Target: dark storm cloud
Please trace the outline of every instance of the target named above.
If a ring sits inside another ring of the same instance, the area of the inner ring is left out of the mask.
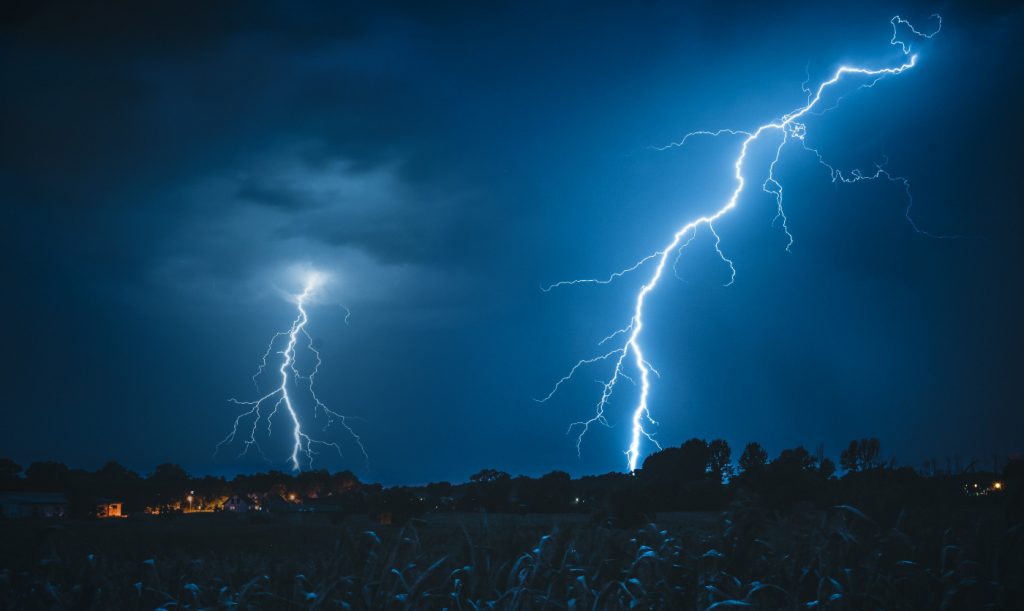
[[[270,207],[290,217],[275,233],[282,238],[307,237],[332,246],[352,246],[362,248],[386,262],[430,261],[454,256],[445,244],[460,237],[460,232],[467,229],[476,215],[469,204],[475,203],[469,194],[450,184],[440,188],[422,180],[410,180],[398,163],[360,171],[350,162],[344,161],[308,163],[300,154],[292,160],[275,159],[276,168],[267,168],[256,175],[242,178],[237,193],[238,200]],[[468,239],[462,238],[459,243],[467,247]]]
[[[237,231],[273,241],[314,240],[335,247],[355,247],[385,262],[414,263],[453,257],[444,246],[472,247],[475,235],[460,230],[460,219],[487,204],[467,197],[466,179],[453,182],[439,169],[452,163],[436,146],[427,145],[449,119],[431,97],[428,79],[417,75],[430,60],[400,33],[416,31],[420,17],[414,12],[368,12],[364,7],[329,4],[327,10],[305,11],[285,3],[240,8],[226,3],[210,10],[169,3],[142,8],[133,3],[70,5],[19,5],[5,24],[4,90],[19,92],[4,98],[2,128],[14,145],[3,148],[4,181],[27,207],[56,210],[53,229],[100,264],[132,262],[138,274],[169,259],[210,257],[183,235],[197,223],[235,223],[244,215],[255,225]],[[296,151],[297,159],[273,158],[303,171],[300,181],[332,180],[331,172],[349,172],[354,183],[385,168],[391,179],[363,186],[369,190],[339,200],[277,172],[266,173],[259,163],[282,148]],[[219,202],[191,200],[189,186],[212,181],[230,181],[240,176],[236,198],[219,192]],[[243,210],[248,203],[274,206],[289,218],[262,219]],[[106,239],[75,240],[83,224]],[[352,197],[375,202],[355,207]],[[243,256],[252,244],[237,244]]]
[[[300,8],[288,2],[196,4],[171,2],[19,3],[9,4],[2,24],[5,90],[17,93],[4,97],[3,129],[19,146],[3,148],[4,169],[35,180],[35,187],[60,188],[45,179],[55,166],[81,180],[132,182],[133,170],[157,163],[145,172],[151,180],[192,170],[255,136],[265,138],[277,132],[315,132],[324,139],[324,152],[331,155],[341,151],[361,163],[386,161],[415,147],[435,121],[428,101],[417,95],[416,71],[423,68],[410,41],[425,17],[445,19],[444,5],[432,5],[430,10],[372,10],[363,4],[329,2]],[[201,135],[208,154],[196,154],[194,143]]]
[[[55,167],[103,182],[113,179],[114,170],[119,180],[133,177],[130,171],[156,159],[169,163],[175,159],[168,147],[185,145],[204,127],[200,122],[212,115],[219,119],[230,117],[218,113],[218,101],[172,126],[181,138],[178,143],[151,118],[158,91],[159,62],[187,64],[189,71],[218,64],[218,58],[231,52],[230,43],[246,33],[255,33],[280,19],[286,23],[289,13],[269,14],[254,10],[239,11],[223,4],[220,11],[210,11],[195,5],[171,3],[144,6],[127,3],[26,3],[12,5],[3,24],[5,59],[4,72],[5,90],[18,92],[17,96],[5,96],[4,128],[19,144],[18,148],[4,147],[4,167],[36,180],[39,187],[60,187],[44,183],[49,170]],[[243,84],[256,67],[236,65],[231,72],[219,74],[215,83],[207,73],[210,99]],[[351,40],[358,37],[358,18],[331,19],[325,16],[322,22],[332,30],[334,40]],[[275,46],[288,46],[311,35],[310,24],[293,20],[294,29],[282,29],[272,36]],[[182,103],[188,103],[188,92],[183,90]]]
[[[241,199],[287,210],[300,210],[318,206],[316,202],[312,201],[302,193],[284,187],[270,184],[257,178],[247,178],[242,180],[236,195]]]

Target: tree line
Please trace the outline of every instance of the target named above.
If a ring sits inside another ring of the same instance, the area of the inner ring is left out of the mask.
[[[177,464],[161,464],[145,477],[112,461],[92,473],[56,462],[34,462],[24,469],[10,459],[0,459],[0,490],[63,492],[69,499],[73,516],[88,516],[102,499],[122,501],[127,512],[137,514],[148,508],[172,513],[189,509],[219,509],[232,495],[259,502],[278,501],[295,505],[331,502],[333,510],[348,513],[389,511],[401,520],[431,511],[590,513],[597,520],[630,525],[648,520],[658,511],[722,510],[731,504],[742,503],[773,510],[797,510],[853,502],[880,512],[938,503],[991,502],[996,498],[1018,508],[1023,460],[1009,460],[999,472],[970,470],[962,472],[921,471],[882,460],[879,440],[872,438],[854,440],[840,453],[838,466],[819,448],[814,454],[802,446],[781,451],[774,459],[756,441],[746,445],[735,462],[727,441],[694,439],[650,454],[634,474],[614,473],[576,478],[558,470],[539,477],[516,476],[494,469],[480,470],[463,483],[437,482],[422,486],[384,486],[361,482],[353,473],[318,470],[293,474],[275,471],[232,477],[193,477]],[[969,497],[992,496],[980,501]]]

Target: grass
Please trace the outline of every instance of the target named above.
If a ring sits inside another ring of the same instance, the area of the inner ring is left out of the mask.
[[[965,609],[1012,608],[1019,592],[1023,551],[1020,529],[1006,530],[996,512],[945,517],[902,514],[893,524],[883,525],[850,505],[822,511],[782,514],[739,505],[727,513],[664,514],[658,523],[631,529],[614,529],[590,523],[588,516],[434,515],[401,527],[378,527],[364,519],[350,518],[340,525],[309,517],[302,523],[259,521],[224,515],[182,516],[174,519],[50,523],[0,522],[0,607],[14,609],[266,609],[718,609],[735,608],[784,609]]]

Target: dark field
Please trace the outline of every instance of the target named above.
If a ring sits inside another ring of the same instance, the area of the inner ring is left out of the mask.
[[[985,507],[963,509],[944,517],[902,514],[891,524],[882,524],[847,505],[821,511],[777,513],[739,506],[727,512],[687,512],[659,514],[654,525],[620,529],[597,525],[585,514],[533,515],[454,513],[428,515],[403,527],[379,526],[360,516],[333,521],[313,514],[280,521],[220,514],[101,521],[0,521],[0,604],[1,608],[166,609],[232,608],[455,609],[803,608],[853,609],[946,608],[952,609],[1017,608],[1023,559],[1020,529],[1006,529],[1001,511]]]

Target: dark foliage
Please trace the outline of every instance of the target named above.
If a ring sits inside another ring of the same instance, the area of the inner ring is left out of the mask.
[[[35,463],[26,468],[0,459],[0,475],[8,489],[62,491],[70,498],[73,512],[84,517],[95,498],[118,498],[132,507],[179,505],[183,495],[209,499],[233,494],[261,500],[267,510],[247,515],[212,514],[176,517],[175,513],[112,522],[0,520],[0,608],[172,608],[521,609],[702,609],[1021,608],[1024,579],[1024,461],[1013,460],[999,473],[925,473],[881,463],[877,441],[860,439],[844,452],[845,475],[836,479],[833,461],[800,447],[783,450],[773,461],[759,444],[747,444],[734,474],[728,443],[695,439],[651,455],[636,474],[615,473],[572,480],[564,471],[533,478],[487,469],[474,474],[467,483],[388,488],[360,482],[351,472],[264,473],[233,478],[191,477],[176,465],[162,465],[146,478],[111,462],[92,474],[55,463]]]
[[[746,446],[739,460],[739,466],[742,472],[746,472],[755,471],[764,467],[768,461],[768,453],[758,442],[749,442]]]
[[[841,453],[840,460],[840,464],[845,471],[861,471],[876,468],[880,465],[880,444],[878,439],[869,438],[867,439],[855,440],[851,441],[848,447]]]

